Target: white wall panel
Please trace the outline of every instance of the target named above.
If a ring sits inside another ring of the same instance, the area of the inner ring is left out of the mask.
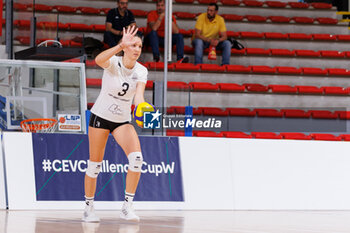
[[[2,136],[0,132],[0,209],[6,209],[6,197],[5,177],[4,170],[3,155],[2,150],[3,152],[2,143]]]
[[[180,151],[182,170],[184,194],[185,202],[135,202],[135,209],[185,209],[260,210],[284,210],[288,209],[299,210],[318,210],[323,209],[350,210],[350,157],[348,153],[350,146],[350,142],[310,141],[283,140],[243,139],[215,138],[202,138],[180,137]],[[84,203],[80,201],[44,201],[36,202],[32,143],[31,134],[6,132],[4,136],[6,163],[8,182],[9,204],[10,209],[83,209]],[[96,209],[120,209],[122,202],[96,202]]]
[[[212,138],[197,138],[193,137],[189,138],[180,138],[180,148],[183,177],[185,196],[185,205],[187,209],[233,209],[233,190],[231,157],[228,152],[229,148],[228,139]]]
[[[8,191],[9,209],[23,209],[32,208],[32,205],[35,201],[35,183],[34,170],[33,155],[32,140],[31,133],[27,133],[5,132],[4,134],[5,154],[7,178]]]
[[[310,210],[317,209],[350,209],[350,186],[346,184],[350,183],[350,157],[348,152],[350,148],[350,143],[346,142],[316,141],[276,140],[267,140],[256,139],[252,140],[232,140],[230,144],[231,151],[237,151],[237,153],[232,153],[233,160],[233,173],[235,188],[235,209],[306,209]]]

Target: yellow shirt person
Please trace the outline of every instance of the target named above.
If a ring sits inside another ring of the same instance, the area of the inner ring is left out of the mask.
[[[215,46],[217,50],[222,50],[222,61],[221,65],[226,65],[230,63],[231,49],[232,45],[227,39],[227,31],[224,19],[217,14],[218,10],[218,5],[215,3],[210,3],[207,9],[207,13],[203,13],[198,16],[197,21],[195,27],[195,34],[193,38],[192,44],[195,49],[195,64],[203,64],[203,50],[210,46]]]
[[[214,39],[219,39],[219,33],[222,33],[227,31],[223,17],[219,16],[220,15],[215,15],[215,18],[211,21],[207,18],[207,13],[201,13],[203,14],[199,15],[196,23],[195,28],[196,29],[200,30],[202,35],[207,38]]]

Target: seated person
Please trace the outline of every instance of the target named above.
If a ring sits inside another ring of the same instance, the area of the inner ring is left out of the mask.
[[[152,49],[153,56],[153,60],[157,62],[160,60],[159,45],[164,46],[164,37],[165,25],[164,21],[165,13],[165,7],[164,0],[157,0],[156,10],[149,12],[147,19],[147,40],[150,45]],[[174,16],[172,16],[172,45],[176,44],[177,56],[177,61],[182,62],[188,62],[188,57],[184,57],[184,42],[182,34],[179,34],[179,28],[176,23],[176,20]]]
[[[130,10],[128,10],[128,0],[117,0],[117,8],[114,8],[109,11],[107,15],[106,22],[106,30],[104,34],[104,42],[108,44],[110,46],[108,47],[113,47],[118,44],[119,40],[122,38],[123,34],[123,28],[125,27],[137,25],[136,24],[134,16]]]
[[[231,43],[227,39],[227,32],[224,20],[221,16],[217,15],[218,9],[218,5],[215,3],[210,3],[207,9],[207,13],[203,13],[199,15],[195,26],[195,32],[194,39],[192,43],[195,49],[195,64],[203,64],[203,50],[207,48],[211,45],[217,47],[215,48],[222,51],[222,61],[221,65],[230,64],[231,48]]]

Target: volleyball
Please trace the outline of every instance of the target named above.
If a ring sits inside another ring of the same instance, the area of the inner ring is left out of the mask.
[[[155,111],[155,107],[152,105],[146,102],[143,102],[139,104],[135,107],[133,114],[133,116],[138,126],[142,128],[143,126],[143,113],[146,112],[151,112]]]

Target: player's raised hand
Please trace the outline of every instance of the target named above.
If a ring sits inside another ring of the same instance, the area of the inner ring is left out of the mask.
[[[134,42],[134,37],[138,30],[139,29],[134,26],[130,27],[126,28],[128,29],[123,28],[123,35],[121,44],[122,48],[125,48],[132,45]]]

